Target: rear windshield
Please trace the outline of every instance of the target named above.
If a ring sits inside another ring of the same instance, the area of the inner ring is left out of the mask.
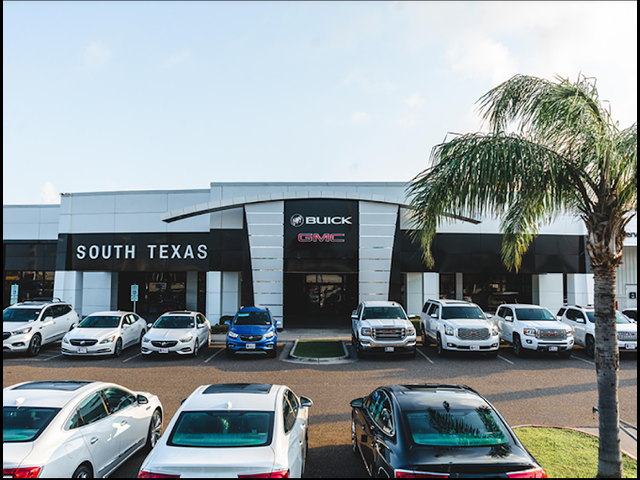
[[[402,308],[398,307],[365,307],[363,315],[363,320],[380,319],[407,319],[407,318]]]
[[[3,322],[25,322],[32,321],[37,319],[42,309],[34,308],[10,308],[3,311]]]
[[[425,411],[413,412],[407,412],[405,416],[414,444],[428,446],[449,446],[454,447],[502,445],[508,443],[509,436],[504,428],[489,408],[484,407],[461,409],[451,409],[448,413],[444,407],[439,409],[429,408]]]
[[[121,319],[121,317],[117,316],[88,316],[77,326],[80,328],[114,328],[118,327]]]
[[[194,318],[190,316],[169,316],[165,317],[161,317],[157,320],[153,326],[153,328],[178,329],[185,329],[194,327]]]
[[[444,306],[442,313],[442,319],[486,319],[485,316],[478,306]]]
[[[516,308],[517,319],[521,321],[535,320],[536,321],[557,321],[557,319],[551,312],[546,309],[542,308]]]
[[[242,411],[238,412],[218,411],[189,411],[182,412],[174,428],[168,441],[168,445],[190,447],[249,447],[270,445],[272,440],[273,420],[273,412]]]
[[[237,314],[234,320],[234,325],[271,325],[271,320],[269,314],[266,312],[242,312]]]
[[[44,430],[59,411],[61,409],[51,408],[29,407],[11,407],[3,406],[3,443],[29,442],[35,440]]]
[[[616,312],[616,323],[619,324],[626,324],[633,323],[625,316],[619,312]],[[595,323],[595,315],[593,311],[588,312],[590,311],[586,312],[588,318],[591,323]]]

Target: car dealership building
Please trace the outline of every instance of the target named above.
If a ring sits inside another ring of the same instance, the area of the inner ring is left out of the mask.
[[[200,310],[215,324],[222,315],[233,315],[242,304],[267,306],[284,327],[349,326],[349,314],[361,300],[395,300],[404,305],[409,314],[419,314],[425,299],[442,297],[472,300],[489,312],[504,302],[537,303],[556,311],[564,302],[585,304],[593,302],[593,280],[585,250],[585,230],[579,218],[562,218],[544,228],[529,248],[518,273],[508,271],[501,262],[499,221],[490,218],[452,220],[440,226],[433,248],[436,264],[432,270],[424,265],[418,245],[412,242],[405,183],[397,182],[309,183],[213,183],[205,190],[128,191],[62,194],[60,205],[3,205],[4,306],[31,298],[55,296],[71,303],[82,316],[101,310],[134,310],[151,321],[167,310]],[[637,220],[631,222],[616,285],[619,309],[637,306]],[[138,302],[132,303],[132,285],[138,285]]]

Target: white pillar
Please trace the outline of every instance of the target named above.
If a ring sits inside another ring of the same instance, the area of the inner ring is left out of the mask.
[[[594,274],[567,274],[567,295],[569,304],[586,305],[594,303]]]
[[[217,325],[220,320],[222,309],[222,272],[216,271],[211,272],[207,272],[206,277],[206,314],[205,314],[211,325]]]
[[[75,271],[56,271],[54,281],[54,292],[53,296],[59,298],[63,301],[70,303],[78,315],[82,316],[83,282],[83,273]]]
[[[223,272],[222,275],[222,304],[221,302],[222,315],[235,315],[240,305],[240,272]]]
[[[405,292],[406,311],[408,315],[420,315],[424,303],[423,294],[423,274],[420,272],[412,272],[410,273],[406,273]]]
[[[538,299],[533,302],[547,308],[554,314],[555,314],[563,304],[563,274],[559,273],[548,273],[534,276],[534,290],[537,276],[537,281]]]
[[[84,272],[83,277],[82,316],[86,316],[99,311],[107,311],[111,310],[112,294],[112,272],[90,272]]]
[[[186,309],[192,311],[197,311],[198,305],[198,271],[187,271],[186,274]]]
[[[435,300],[439,300],[439,273],[435,272],[424,272],[423,275],[423,298],[425,302],[431,299]]]
[[[456,299],[459,300],[464,300],[464,284],[463,273],[459,272],[455,273],[456,279]]]

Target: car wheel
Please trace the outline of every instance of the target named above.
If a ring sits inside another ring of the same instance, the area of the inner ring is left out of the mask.
[[[144,337],[146,333],[143,329],[141,332],[141,333],[139,341],[140,346],[141,345]]]
[[[424,330],[425,329],[421,327],[421,334],[422,344],[424,347],[428,347],[430,346],[430,342]]]
[[[595,342],[594,337],[590,336],[587,336],[586,341],[586,352],[589,357],[593,358],[595,355]]]
[[[353,454],[357,456],[358,455],[357,436],[356,431],[355,420],[352,416],[351,433],[351,442],[352,450]]]
[[[121,355],[122,351],[122,339],[120,338],[118,338],[116,342],[116,343],[113,354],[115,357],[119,357]]]
[[[446,355],[446,350],[444,347],[442,339],[440,335],[438,335],[436,345],[437,351],[437,355],[441,357],[442,357]]]
[[[41,349],[41,338],[40,334],[35,333],[37,334],[34,334],[29,343],[28,350],[28,354],[31,356],[37,356]]]
[[[198,356],[199,350],[199,341],[197,338],[195,341],[193,352],[193,356],[196,357]]]
[[[513,340],[513,345],[514,355],[517,357],[522,357],[524,353],[520,338],[518,335],[514,335]]]
[[[156,445],[161,436],[162,432],[162,415],[159,409],[156,409],[153,414],[150,421],[146,445],[147,450],[153,449]]]
[[[88,465],[84,464],[78,467],[75,471],[72,476],[72,478],[93,478],[93,474],[92,470]]]

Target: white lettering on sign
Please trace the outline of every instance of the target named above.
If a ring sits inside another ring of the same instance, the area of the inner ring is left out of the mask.
[[[105,259],[110,259],[115,251],[115,258],[120,260],[123,247],[125,251],[125,258],[130,258],[135,259],[135,245],[90,245],[87,249],[87,245],[78,245],[76,249],[76,258],[82,260],[86,258],[88,253],[90,259],[95,260],[99,258]]]
[[[89,249],[89,257],[92,259],[96,259],[98,258],[100,253],[100,249],[99,246],[95,245],[91,245]]]
[[[186,250],[185,248],[184,258],[195,258],[194,256],[193,249],[191,245],[187,245]]]
[[[345,217],[338,216],[334,217],[305,217],[306,224],[310,225],[314,224],[321,225],[333,224],[334,225],[347,224],[351,225],[351,217]]]
[[[198,246],[198,258],[203,259],[207,258],[207,245],[203,244],[202,244]]]
[[[162,259],[168,259],[168,249],[169,245],[160,245],[159,250],[160,251],[159,256]]]
[[[125,248],[125,259],[126,259],[130,258],[135,259],[135,245],[126,245]]]
[[[76,257],[81,260],[85,258],[86,256],[86,246],[82,245],[78,245],[77,250]]]
[[[197,258],[203,260],[208,257],[208,248],[206,244],[201,244],[196,247],[195,252],[193,245],[169,244],[147,244],[149,259],[193,259]],[[76,246],[76,258],[79,260],[89,259],[94,260],[101,258],[107,260],[112,258],[121,259],[124,254],[124,259],[136,259],[136,245],[81,245]]]

